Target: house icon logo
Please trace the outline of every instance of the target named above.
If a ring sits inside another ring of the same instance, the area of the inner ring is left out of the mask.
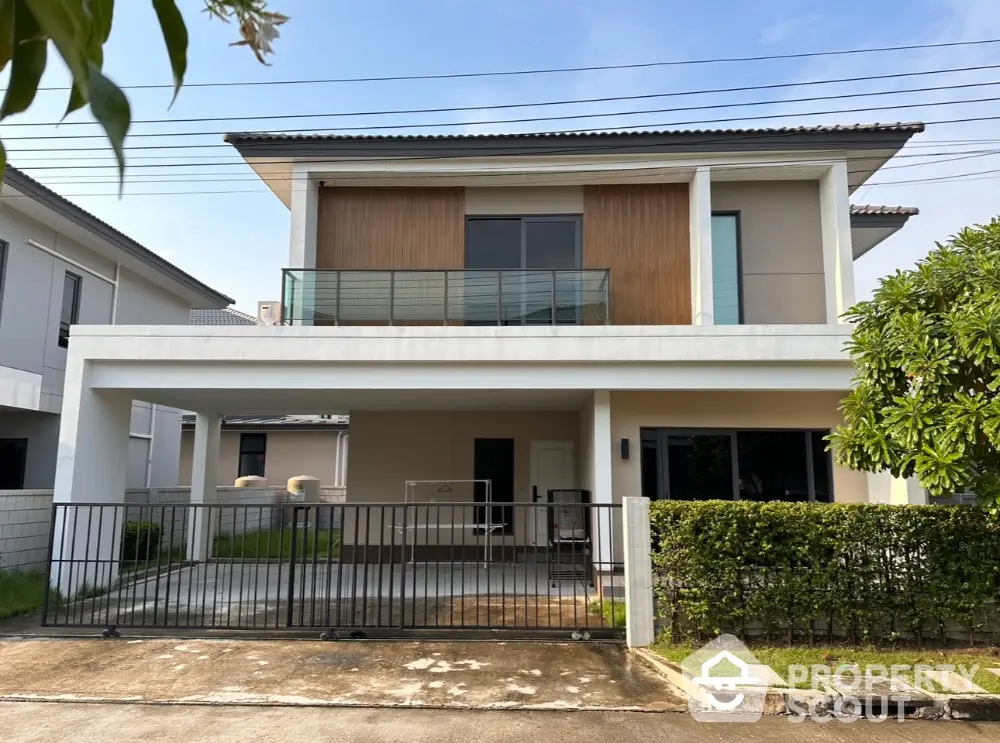
[[[750,722],[758,720],[762,716],[769,683],[773,673],[770,669],[759,664],[756,659],[738,639],[731,635],[722,635],[684,659],[682,666],[688,686],[689,711],[698,721],[715,722]]]
[[[745,698],[744,694],[736,691],[741,686],[755,686],[759,684],[760,680],[750,675],[750,665],[729,651],[723,650],[701,664],[701,675],[693,678],[692,682],[700,686],[718,691],[726,690],[736,692],[730,700],[720,700],[709,691],[707,697],[710,706],[718,710],[733,710],[742,704]],[[712,670],[727,663],[739,669],[739,676],[712,675]]]

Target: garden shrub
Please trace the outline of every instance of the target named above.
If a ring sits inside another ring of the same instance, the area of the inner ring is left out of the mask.
[[[789,642],[846,640],[856,643],[908,639],[919,643],[942,640],[960,630],[970,640],[998,629],[996,606],[1000,603],[1000,517],[972,507],[707,501],[703,502],[662,501],[651,504],[652,556],[658,619],[673,639],[711,637],[723,632]]]
[[[121,560],[128,562],[155,559],[159,546],[161,532],[160,525],[152,522],[145,522],[128,521],[123,528]]]

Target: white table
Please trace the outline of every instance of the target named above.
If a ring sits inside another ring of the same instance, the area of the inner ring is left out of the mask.
[[[405,532],[413,534],[414,538],[411,542],[411,563],[415,562],[416,533],[420,530],[427,532],[432,530],[441,531],[452,531],[470,529],[482,530],[486,538],[484,542],[484,558],[483,563],[488,565],[490,558],[491,537],[493,533],[506,527],[506,522],[488,523],[484,524],[475,522],[429,523],[396,524],[395,529],[400,535]],[[427,541],[425,537],[425,546],[427,546]]]

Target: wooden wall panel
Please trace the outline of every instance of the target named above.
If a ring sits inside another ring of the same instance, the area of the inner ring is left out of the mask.
[[[316,269],[460,269],[464,267],[465,229],[464,188],[348,188],[324,187],[319,190]]]
[[[633,185],[597,185],[584,187],[583,264],[585,268],[610,268],[612,302],[611,323],[617,325],[666,325],[691,323],[689,200],[687,184],[637,184]]]

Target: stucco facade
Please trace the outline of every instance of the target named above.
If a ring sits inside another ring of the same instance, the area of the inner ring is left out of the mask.
[[[292,430],[270,429],[255,432],[266,434],[266,462],[264,476],[273,487],[285,486],[290,478],[302,475],[317,477],[323,487],[343,487],[346,469],[348,439],[346,431],[323,430]],[[231,486],[239,476],[239,452],[241,431],[222,430],[220,439],[217,481],[220,486]],[[190,486],[193,460],[194,430],[184,430],[180,438],[180,467],[179,484]]]

